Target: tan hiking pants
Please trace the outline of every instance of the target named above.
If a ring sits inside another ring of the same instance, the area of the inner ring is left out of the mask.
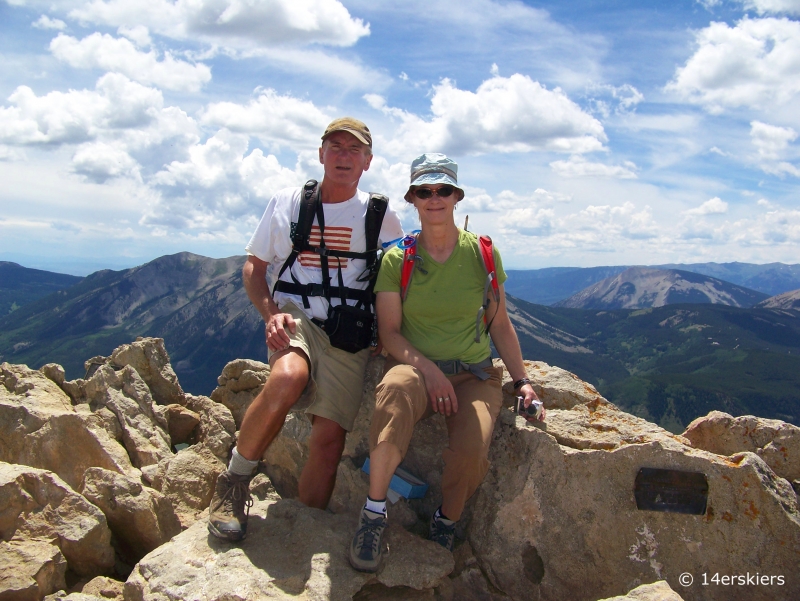
[[[445,419],[449,435],[449,443],[442,453],[445,465],[442,479],[443,515],[452,520],[459,520],[466,502],[478,488],[489,468],[488,453],[495,422],[502,405],[502,368],[492,367],[485,370],[492,377],[483,381],[467,371],[448,377],[454,387],[459,410]],[[370,429],[370,451],[374,450],[379,443],[387,441],[395,445],[405,458],[415,423],[434,414],[422,374],[416,368],[398,363],[389,356],[383,378],[376,390],[376,405]]]

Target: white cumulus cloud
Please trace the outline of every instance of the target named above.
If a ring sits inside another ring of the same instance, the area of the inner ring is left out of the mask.
[[[392,139],[385,141],[380,147],[397,156],[407,156],[434,149],[452,155],[475,154],[493,152],[527,152],[537,150],[578,153],[600,150],[607,138],[600,122],[585,112],[559,89],[550,90],[525,75],[515,74],[507,78],[495,76],[483,82],[475,92],[459,89],[447,78],[434,87],[431,102],[432,118],[428,119],[396,108],[388,107],[382,97],[372,94],[365,98],[371,106],[401,121]]]
[[[752,121],[750,135],[753,144],[757,149],[759,166],[764,172],[779,176],[788,175],[800,178],[800,169],[791,163],[785,160],[790,143],[797,139],[798,134],[793,128],[776,126],[757,121]]]
[[[728,204],[717,197],[715,197],[705,202],[697,208],[691,209],[684,211],[684,214],[691,216],[701,216],[715,214],[723,214],[728,212]]]
[[[789,14],[800,15],[800,0],[740,0],[745,7],[749,9],[753,9],[761,15],[766,14],[778,14],[782,13]]]
[[[563,160],[551,162],[550,165],[554,172],[563,177],[571,178],[576,177],[597,177],[621,179],[637,179],[635,171],[637,168],[635,164],[629,161],[625,161],[623,165],[608,165],[601,163],[587,161],[584,157],[578,155],[574,155],[568,160]]]
[[[85,23],[101,24],[115,27],[142,25],[159,34],[181,40],[198,39],[234,48],[246,48],[272,46],[279,44],[307,44],[316,43],[338,46],[350,46],[369,33],[369,25],[351,16],[347,9],[337,0],[192,0],[93,0],[74,9],[69,13],[71,17]]]
[[[800,22],[775,18],[753,19],[745,18],[732,27],[724,23],[715,22],[696,33],[697,49],[684,66],[677,69],[673,80],[665,87],[689,102],[700,104],[713,113],[719,113],[728,108],[736,107],[767,108],[795,101],[800,91]]]
[[[757,150],[760,158],[766,160],[776,160],[780,159],[791,142],[797,139],[798,135],[794,129],[790,128],[771,125],[757,121],[752,121],[750,135],[753,143]]]
[[[515,209],[500,218],[501,232],[505,235],[507,244],[519,251],[524,251],[530,244],[523,237],[535,237],[540,239],[542,251],[550,253],[578,248],[596,251],[605,251],[624,244],[639,243],[632,241],[654,240],[661,235],[661,231],[652,214],[652,210],[647,206],[640,210],[631,202],[626,202],[620,205],[590,205],[576,212],[560,215],[552,208],[532,207]]]
[[[154,109],[159,110],[163,104],[163,98],[158,90],[145,87],[117,74],[108,74],[99,79],[95,90],[71,90],[67,93],[55,91],[43,96],[36,96],[32,89],[26,86],[19,86],[9,97],[12,106],[0,108],[0,141],[10,144],[34,144],[79,143],[92,139],[104,130],[144,127],[155,119]]]
[[[162,88],[190,92],[195,92],[211,80],[211,69],[203,64],[193,64],[180,60],[176,60],[168,51],[160,61],[156,51],[143,52],[137,49],[128,38],[115,38],[107,34],[94,33],[80,40],[62,33],[50,42],[50,50],[56,58],[76,68],[97,69],[120,73],[135,81],[146,84],[153,84]]]
[[[260,90],[258,96],[245,105],[228,102],[211,103],[202,113],[201,123],[236,132],[256,136],[267,144],[279,146],[296,146],[310,148],[319,146],[321,134],[332,118],[311,102],[286,95],[280,95],[272,89]]]
[[[62,30],[66,28],[66,23],[59,19],[52,19],[46,15],[41,15],[39,19],[35,21],[31,24],[34,28],[46,30]]]
[[[150,180],[161,192],[159,200],[150,206],[142,220],[144,225],[158,225],[181,229],[197,229],[218,230],[226,228],[231,220],[247,216],[254,217],[259,216],[270,196],[280,189],[297,185],[303,178],[296,171],[284,168],[273,154],[265,156],[259,148],[248,153],[248,135],[221,130],[205,141],[189,148],[188,160],[172,162]]]
[[[101,142],[92,142],[78,146],[72,161],[74,171],[95,182],[102,183],[112,178],[123,176],[128,176],[140,180],[138,162],[120,145]]]

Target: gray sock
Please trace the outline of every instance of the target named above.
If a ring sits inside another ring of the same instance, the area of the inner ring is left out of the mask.
[[[257,469],[258,461],[252,461],[245,458],[239,454],[237,448],[234,448],[233,453],[228,468],[228,472],[234,474],[242,476],[249,476]]]

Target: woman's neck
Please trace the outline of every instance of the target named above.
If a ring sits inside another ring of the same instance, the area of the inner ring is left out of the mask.
[[[418,242],[435,261],[442,263],[446,261],[452,253],[458,241],[459,231],[455,224],[451,223],[441,224],[424,226],[419,236]]]

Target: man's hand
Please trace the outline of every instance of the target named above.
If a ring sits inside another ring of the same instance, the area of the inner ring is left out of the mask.
[[[277,313],[272,315],[266,323],[265,331],[267,347],[273,352],[283,350],[289,347],[290,338],[286,330],[288,329],[291,334],[296,334],[296,324],[294,319],[289,313]]]

